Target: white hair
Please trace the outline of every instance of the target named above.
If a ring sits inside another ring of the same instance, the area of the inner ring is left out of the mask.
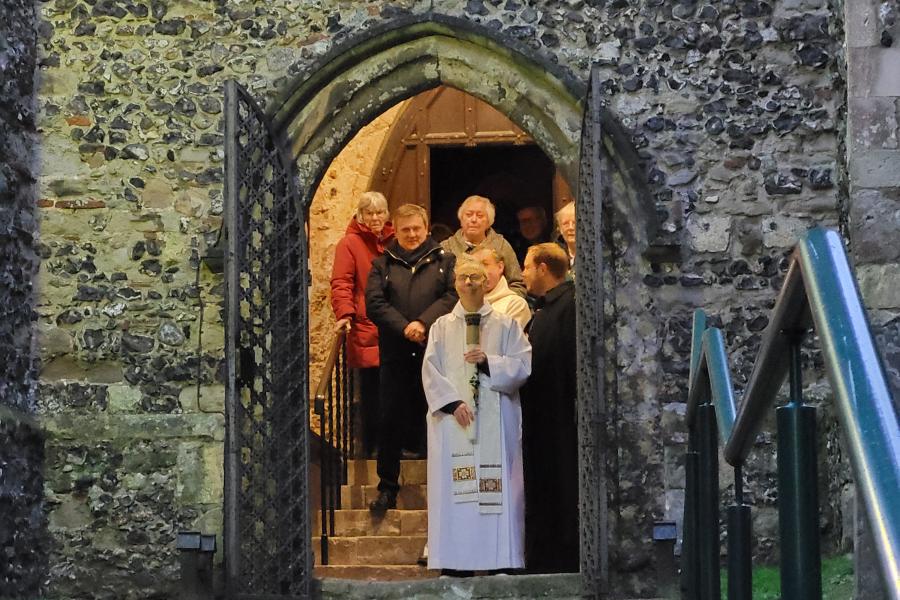
[[[491,200],[485,197],[476,195],[473,195],[466,198],[459,207],[457,214],[460,224],[462,224],[463,216],[466,209],[471,205],[477,203],[483,203],[487,214],[489,228],[493,225],[495,218],[495,208]]]

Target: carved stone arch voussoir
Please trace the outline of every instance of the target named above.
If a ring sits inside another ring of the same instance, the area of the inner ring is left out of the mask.
[[[550,158],[573,189],[579,179],[579,150],[585,83],[548,59],[495,31],[465,20],[434,14],[402,20],[343,42],[301,74],[269,111],[276,129],[286,132],[303,181],[308,182],[301,200],[307,206],[327,167],[347,143],[365,125],[396,103],[443,84],[458,89],[489,103],[528,133]],[[602,109],[604,149],[612,181],[620,181],[619,191],[609,197],[609,207],[624,217],[616,221],[642,252],[655,236],[657,224],[655,202],[647,189],[642,165],[626,131],[611,112]]]
[[[439,85],[454,87],[481,99],[498,109],[531,135],[572,184],[577,180],[583,90],[552,69],[509,47],[508,41],[500,43],[481,32],[476,32],[472,23],[445,18],[387,30],[378,39],[365,39],[355,44],[347,44],[343,57],[336,57],[294,86],[270,112],[276,126],[287,133],[303,180],[318,183],[333,158],[364,125],[398,102]]]

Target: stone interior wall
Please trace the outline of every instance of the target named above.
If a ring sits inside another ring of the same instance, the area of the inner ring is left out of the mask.
[[[34,418],[36,373],[33,348],[32,312],[33,308],[33,281],[38,261],[34,241],[37,230],[35,215],[36,180],[38,176],[35,95],[35,75],[37,64],[36,14],[31,0],[9,0],[0,10],[0,558],[0,596],[7,598],[30,598],[38,594],[44,581],[48,549],[45,519],[42,510],[44,436]]]
[[[316,191],[309,210],[309,254],[313,280],[309,297],[310,319],[310,385],[313,390],[318,382],[333,339],[335,318],[331,308],[330,279],[336,244],[342,238],[347,227],[354,215],[359,195],[368,190],[379,151],[391,127],[402,112],[403,103],[389,109],[359,132],[332,162]]]
[[[847,236],[862,295],[888,377],[896,408],[900,413],[900,244],[884,240],[896,240],[900,227],[900,82],[900,2],[893,0],[882,1],[860,0],[845,3],[846,55],[845,68],[848,81],[846,156],[848,172]],[[847,505],[857,504],[859,530],[855,539],[858,549],[856,567],[857,597],[881,599],[884,588],[876,561],[867,559],[873,551],[869,529],[860,498],[856,497],[852,486],[848,484],[844,491]]]
[[[835,186],[843,83],[837,62],[841,16],[827,0],[607,1],[434,0],[316,2],[207,0],[48,0],[40,4],[41,79],[40,106],[44,174],[40,179],[41,267],[37,316],[41,339],[40,409],[49,433],[47,495],[55,542],[50,585],[60,594],[100,597],[146,597],[168,593],[175,573],[174,532],[184,527],[218,532],[221,520],[222,359],[221,279],[204,270],[195,286],[198,258],[222,222],[222,81],[233,76],[266,102],[319,57],[356,32],[412,12],[435,11],[472,20],[585,79],[591,61],[599,61],[609,108],[631,133],[669,236],[682,242],[680,251],[664,259],[649,259],[624,246],[617,263],[622,288],[617,297],[617,424],[623,443],[616,453],[619,550],[615,566],[632,589],[648,591],[651,521],[678,512],[684,437],[680,427],[686,389],[692,309],[702,305],[725,329],[737,386],[744,385],[785,266],[785,256],[799,233],[812,224],[838,225],[841,198]],[[357,187],[326,178],[311,211],[313,238],[328,246],[340,236],[352,211],[349,201]],[[311,308],[323,316],[313,327],[313,339],[328,337],[328,312],[321,286],[315,288]],[[330,251],[323,251],[313,273],[317,287],[327,279]],[[771,443],[760,445],[760,473],[768,473]],[[363,172],[359,156],[347,170],[358,183]],[[200,303],[204,306],[202,347],[198,349]],[[199,399],[193,387],[198,371],[204,388]],[[759,492],[761,504],[775,506],[770,493]]]

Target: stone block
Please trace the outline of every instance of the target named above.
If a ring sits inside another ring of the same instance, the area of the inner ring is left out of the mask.
[[[66,354],[72,351],[74,347],[74,342],[70,333],[64,329],[44,323],[40,323],[37,328],[38,334],[38,346],[42,359],[46,360],[62,354]]]
[[[665,485],[667,490],[678,489],[685,489],[685,455],[687,448],[686,444],[676,446],[664,446],[664,471]]]
[[[880,46],[857,48],[852,47],[847,49],[849,90],[851,97],[882,96],[900,96],[900,69],[896,69],[900,61],[900,47],[885,48]]]
[[[185,504],[212,504],[221,503],[223,496],[223,482],[224,478],[223,465],[223,446],[219,444],[204,444],[186,443],[180,445],[178,453],[177,470],[176,499]]]
[[[898,124],[894,97],[869,97],[867,98],[853,98],[849,99],[848,116],[848,126],[850,134],[850,152],[872,149],[898,149]]]
[[[873,0],[864,0],[856,2],[848,2],[844,4],[844,27],[846,34],[847,46],[852,47],[867,47],[879,45],[880,33],[878,29],[877,6]]]
[[[687,219],[687,231],[691,247],[698,252],[722,252],[728,249],[732,222],[730,217],[706,215],[701,216],[694,214]]]
[[[75,496],[67,495],[61,497],[61,502],[50,512],[49,519],[50,531],[64,529],[81,530],[90,524],[92,520],[89,507],[83,496]]]
[[[893,189],[859,189],[854,184],[851,188],[849,212],[850,238],[854,259],[861,263],[874,263],[895,262],[900,260],[900,241],[893,243],[886,242],[900,235],[900,191]]]
[[[108,401],[108,410],[112,413],[122,413],[137,412],[140,408],[140,403],[142,395],[141,390],[126,384],[116,384],[107,387]]]
[[[882,149],[884,150],[872,150],[849,155],[849,171],[851,180],[857,185],[873,188],[886,187],[900,187],[900,150]]]
[[[676,521],[678,529],[678,537],[681,537],[682,520],[684,512],[685,493],[683,489],[667,490],[665,496],[665,519]]]
[[[881,265],[857,265],[856,275],[865,306],[870,309],[900,309],[900,264],[893,263]]]
[[[664,443],[671,444],[682,444],[686,442],[687,438],[687,428],[685,420],[687,403],[673,402],[663,406],[661,417],[661,431]]]
[[[775,216],[762,219],[763,244],[769,248],[789,248],[795,246],[800,237],[806,230],[809,225],[808,221],[799,218],[779,216]]]
[[[427,535],[427,511],[409,511],[397,511],[400,515],[400,533],[406,536]]]

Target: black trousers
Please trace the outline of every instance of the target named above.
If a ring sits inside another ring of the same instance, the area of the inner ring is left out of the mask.
[[[424,454],[427,446],[425,424],[427,405],[423,391],[421,371],[424,351],[419,351],[414,354],[382,364],[380,368],[380,385],[382,414],[378,448],[377,471],[380,480],[378,490],[396,493],[399,489],[400,462],[401,453],[404,448],[415,453]]]
[[[380,404],[380,388],[379,367],[356,368],[356,382],[359,392],[359,422],[358,437],[362,456],[369,459],[377,450],[381,415]]]

